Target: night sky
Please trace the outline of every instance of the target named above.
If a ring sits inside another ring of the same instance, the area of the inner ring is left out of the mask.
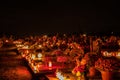
[[[72,1],[67,2],[59,0],[54,0],[56,1],[49,0],[45,2],[44,1],[44,0],[41,2],[30,1],[28,2],[16,0],[17,2],[9,0],[8,2],[0,2],[0,33],[19,34],[32,34],[51,33],[57,33],[55,32],[61,33],[65,33],[70,32],[68,33],[75,32],[93,32],[91,33],[98,32],[119,32],[120,28],[119,17],[120,17],[119,10],[118,2],[115,2],[115,0],[111,1],[104,1],[90,2],[85,1],[83,2],[78,2]]]

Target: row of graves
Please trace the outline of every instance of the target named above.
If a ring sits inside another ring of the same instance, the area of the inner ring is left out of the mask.
[[[37,75],[38,74],[43,74],[51,80],[83,80],[92,79],[113,80],[113,78],[117,80],[120,76],[119,74],[120,72],[120,52],[118,48],[118,47],[107,44],[99,44],[101,40],[97,39],[94,42],[91,38],[93,37],[91,37],[89,46],[86,46],[89,48],[89,52],[85,53],[84,49],[78,43],[74,42],[70,43],[72,44],[67,44],[67,48],[63,49],[59,48],[55,48],[51,50],[44,46],[45,44],[37,44],[39,43],[32,44],[29,42],[28,41],[26,42],[22,40],[18,40],[14,41],[14,43],[17,47],[17,49],[21,55],[27,62],[32,71]],[[116,49],[112,50],[110,49],[111,47],[109,46],[111,46]],[[45,43],[48,44],[50,43],[48,42]],[[52,44],[51,47],[53,46]],[[59,46],[58,44],[57,46]]]

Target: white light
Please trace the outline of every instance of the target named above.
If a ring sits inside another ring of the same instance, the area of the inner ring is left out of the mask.
[[[50,60],[48,66],[51,67],[52,67],[52,62]]]
[[[62,72],[56,72],[56,77],[60,80],[64,80],[64,76],[60,73]]]
[[[42,56],[42,54],[40,53],[38,53],[38,58],[41,58]]]

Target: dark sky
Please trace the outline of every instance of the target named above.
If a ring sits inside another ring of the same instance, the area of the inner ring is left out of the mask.
[[[83,2],[78,2],[72,1],[67,2],[59,0],[54,1],[50,0],[43,2],[44,0],[42,2],[28,1],[30,2],[24,1],[24,2],[17,0],[16,0],[17,2],[8,0],[10,1],[6,2],[1,2],[0,5],[0,32],[8,33],[21,34],[37,34],[44,33],[65,32],[109,32],[113,31],[114,32],[119,32],[120,29],[119,28],[120,25],[119,20],[119,7],[115,1],[115,0],[107,2],[108,1],[104,1],[90,2],[85,1]]]

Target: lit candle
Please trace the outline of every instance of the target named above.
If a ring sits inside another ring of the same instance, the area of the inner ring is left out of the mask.
[[[29,58],[28,60],[29,64],[31,64],[31,60]]]
[[[49,61],[49,65],[47,66],[52,67],[52,63],[53,62]]]
[[[34,66],[34,73],[37,73],[38,71],[37,66]]]
[[[26,53],[29,53],[29,50],[26,50]]]
[[[8,42],[8,40],[4,41],[7,42]]]
[[[35,55],[33,53],[32,55],[32,59],[35,59]]]
[[[116,57],[120,57],[120,52],[118,52],[117,54],[116,52]]]
[[[22,54],[23,57],[25,57],[25,54]]]
[[[40,49],[42,46],[42,45],[38,45]]]
[[[31,66],[34,66],[34,64],[35,63],[31,62]]]
[[[34,68],[35,72],[37,69],[37,67],[35,65]]]
[[[39,69],[40,65],[40,64],[38,64],[37,66]]]

